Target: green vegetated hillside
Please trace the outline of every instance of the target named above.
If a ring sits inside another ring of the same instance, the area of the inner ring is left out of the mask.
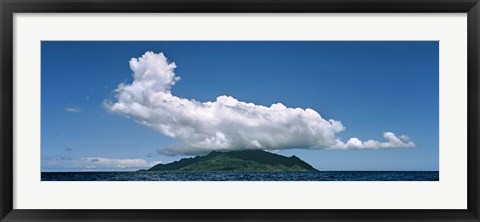
[[[213,172],[217,171],[238,172],[286,172],[309,171],[317,171],[312,166],[295,156],[288,157],[260,150],[245,150],[241,151],[236,151],[222,152],[214,151],[204,156],[198,156],[190,158],[186,158],[167,164],[158,164],[149,169],[149,171],[164,171],[187,172]]]

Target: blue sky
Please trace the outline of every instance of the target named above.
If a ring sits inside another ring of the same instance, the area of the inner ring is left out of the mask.
[[[187,139],[172,138],[151,126],[139,123],[138,113],[130,115],[123,111],[112,111],[106,104],[120,103],[116,97],[120,91],[115,91],[120,83],[131,85],[134,79],[128,62],[133,58],[139,58],[148,51],[163,53],[169,62],[176,62],[175,75],[182,77],[167,91],[176,97],[203,102],[216,101],[219,96],[230,96],[239,101],[267,107],[279,102],[286,107],[316,110],[323,119],[340,121],[344,128],[333,135],[345,143],[351,138],[384,142],[383,132],[393,132],[396,136],[407,135],[416,147],[349,149],[311,149],[281,146],[273,151],[283,155],[296,155],[320,170],[438,170],[438,42],[329,42],[217,42],[71,42],[43,41],[42,46],[42,80],[41,147],[43,171],[128,170],[144,168],[159,162],[166,163],[184,157],[186,152],[179,152],[177,156],[166,155],[163,151],[180,149],[179,143],[189,146],[195,142]],[[160,116],[140,120],[156,122]],[[228,139],[229,134],[219,129]],[[187,146],[189,151],[196,149]]]

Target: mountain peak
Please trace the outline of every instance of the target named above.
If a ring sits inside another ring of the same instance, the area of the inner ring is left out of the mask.
[[[307,171],[317,171],[312,166],[295,156],[287,157],[261,150],[239,150],[235,151],[213,151],[204,156],[198,156],[191,158],[186,158],[166,164],[158,164],[149,169],[149,171],[170,171],[193,172],[213,172],[217,171],[238,172],[284,172]]]

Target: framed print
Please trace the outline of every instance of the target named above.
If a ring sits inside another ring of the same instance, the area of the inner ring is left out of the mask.
[[[294,221],[303,220],[336,221],[376,220],[395,221],[479,221],[478,164],[478,40],[478,1],[322,1],[170,1],[2,1],[2,55],[1,212],[1,221],[174,221],[240,220],[249,221]]]

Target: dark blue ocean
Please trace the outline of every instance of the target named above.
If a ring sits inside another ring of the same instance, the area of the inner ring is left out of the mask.
[[[270,172],[266,173],[256,172],[201,172],[189,173],[175,172],[41,172],[41,181],[439,181],[439,171],[320,171],[318,172]]]

